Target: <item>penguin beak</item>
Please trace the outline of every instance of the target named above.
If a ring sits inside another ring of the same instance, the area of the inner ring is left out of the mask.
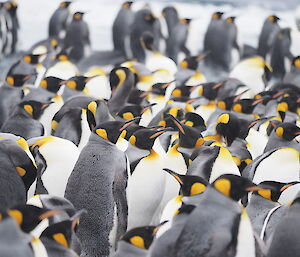
[[[26,81],[30,79],[34,74],[29,74],[23,78],[23,81]]]
[[[196,59],[198,62],[202,60],[207,57],[210,53],[210,51],[208,51],[203,54],[196,57]]]
[[[211,88],[216,89],[222,86],[223,84],[223,82],[221,82],[216,84]]]
[[[280,189],[280,191],[278,192],[282,192],[294,184],[289,184],[284,186]]]
[[[122,131],[137,121],[140,121],[141,119],[141,117],[136,117],[132,119],[125,122],[125,124],[118,130],[121,131]]]
[[[167,172],[171,175],[177,180],[180,185],[183,185],[184,184],[181,178],[179,177],[180,175],[173,171],[169,169],[165,168],[162,169]]]
[[[167,88],[169,85],[176,81],[177,80],[173,80],[173,81],[166,83],[162,86],[163,89]]]
[[[141,114],[142,114],[150,108],[156,105],[157,105],[157,103],[154,103],[144,106],[143,110],[142,108]]]
[[[256,100],[250,105],[255,106],[260,103],[264,101],[264,100],[263,96],[262,98]]]
[[[140,96],[140,98],[143,98],[149,95],[151,93],[149,92],[145,92],[147,91],[143,92]]]
[[[84,81],[87,83],[94,78],[100,76],[98,75],[94,75],[96,76],[89,77]]]
[[[250,186],[252,187],[247,187],[245,190],[249,192],[254,191],[262,190],[262,188],[258,186]]]
[[[266,117],[260,118],[255,120],[249,124],[248,128],[250,128],[254,126],[259,122],[264,120],[268,120],[277,116],[272,116],[270,117]]]
[[[275,99],[284,94],[286,92],[282,91],[277,92],[274,96],[273,94],[273,99]]]
[[[51,211],[47,211],[41,215],[39,217],[40,220],[44,220],[45,219],[53,216],[62,212],[61,210],[49,210]]]
[[[177,118],[170,114],[167,114],[167,116],[171,118],[174,122],[175,124],[181,132],[181,133],[185,135],[185,132],[183,127],[181,123]]]
[[[173,131],[173,128],[167,127],[169,128],[165,128],[157,130],[158,131],[149,137],[151,139],[152,139],[156,138],[164,133],[168,131]]]
[[[239,94],[235,97],[233,101],[234,103],[240,100],[243,94],[249,91],[251,89],[248,89],[244,91]]]

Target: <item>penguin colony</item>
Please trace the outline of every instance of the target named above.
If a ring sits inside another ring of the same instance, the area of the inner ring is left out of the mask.
[[[173,6],[165,7],[160,15],[154,15],[149,5],[133,12],[133,2],[123,3],[112,25],[114,51],[92,52],[89,36],[89,27],[84,18],[84,12],[69,13],[70,2],[62,2],[51,18],[49,24],[49,37],[33,46],[11,66],[0,88],[0,257],[69,257],[73,256],[100,257],[108,256],[123,257],[267,257],[300,256],[300,171],[299,156],[300,64],[300,30],[280,27],[280,17],[271,14],[264,22],[256,49],[238,44],[235,18],[220,12],[213,13],[199,55],[192,55],[186,44],[192,19],[181,18]],[[17,3],[7,2],[1,5],[1,17],[11,21],[13,27],[0,35],[5,49],[8,35],[12,35],[12,53],[17,39]]]

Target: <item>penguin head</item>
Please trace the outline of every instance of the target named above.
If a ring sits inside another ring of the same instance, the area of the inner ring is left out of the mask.
[[[176,179],[176,180],[180,185],[181,186],[180,190],[182,195],[185,196],[192,196],[197,195],[203,193],[206,189],[208,182],[204,179],[198,176],[185,175],[181,175],[169,169],[165,168],[163,170],[167,172]]]
[[[34,119],[39,119],[42,114],[43,114],[44,110],[48,107],[50,103],[43,103],[38,101],[32,100],[28,100],[30,101],[24,101],[20,103],[19,102],[19,107],[20,107],[28,114]]]
[[[298,57],[294,57],[292,63],[293,66],[300,69],[300,56],[296,56]]]
[[[169,81],[171,82],[163,83],[156,83],[151,86],[151,90],[150,90],[152,94],[164,96],[167,88],[168,88],[168,86],[172,84],[175,81]]]
[[[123,3],[122,6],[124,8],[130,8],[133,3],[132,1],[127,1]]]
[[[277,16],[275,15],[271,15],[267,17],[267,20],[272,23],[276,23],[281,19]]]
[[[289,187],[295,184],[299,183],[300,182],[281,183],[282,182],[272,181],[264,181],[257,185],[262,188],[255,192],[253,193],[259,195],[267,199],[272,201],[277,202],[280,197],[282,192]]]
[[[147,9],[145,9],[143,14],[143,18],[145,22],[152,24],[154,23],[156,19],[152,12],[151,11]]]
[[[218,94],[219,89],[223,84],[223,82],[217,83],[213,83],[209,82],[211,83],[204,83],[198,86],[194,87],[195,88],[191,90],[197,90],[199,96],[202,96],[209,100],[215,100]]]
[[[12,75],[7,75],[6,80],[7,84],[14,87],[21,87],[35,74],[10,74]]]
[[[94,77],[77,76],[73,76],[75,77],[72,77],[66,81],[65,82],[66,86],[71,89],[76,91],[80,91],[86,93],[87,93],[86,90],[85,85],[86,87],[86,83],[87,83]]]
[[[77,20],[78,21],[82,20],[85,13],[83,12],[75,12],[73,15],[73,20]]]
[[[123,130],[125,129],[137,120],[139,118],[135,118],[135,119],[127,121],[107,121],[102,123],[93,130],[95,134],[96,134],[100,137],[114,144],[117,142]]]
[[[226,140],[228,146],[230,146],[236,137],[238,137],[240,132],[240,122],[238,118],[238,117],[233,114],[229,113],[222,113],[218,118],[216,128],[217,133],[224,137]]]
[[[150,93],[134,88],[132,89],[131,90],[130,94],[128,98],[128,103],[133,104],[140,105],[149,94]]]
[[[252,114],[255,107],[261,101],[258,101],[254,99],[241,99],[233,103],[232,110],[239,113],[250,114]]]
[[[143,107],[139,105],[126,105],[119,111],[117,115],[125,120],[130,120],[141,115],[143,110]]]
[[[230,23],[234,24],[235,22],[236,17],[232,16],[230,17],[228,17],[224,20],[228,23]]]
[[[236,201],[238,201],[243,197],[249,192],[252,191],[256,191],[260,189],[262,189],[248,179],[237,175],[231,174],[223,174],[215,180],[212,184],[213,187],[220,192],[226,196]]]
[[[144,150],[151,150],[154,144],[155,139],[167,131],[169,131],[172,129],[170,128],[166,128],[160,129],[162,128],[156,129],[157,128],[152,129],[147,128],[143,129],[144,128],[137,130],[129,139],[129,141],[132,145]]]
[[[288,141],[292,141],[293,139],[299,135],[300,135],[300,129],[299,127],[292,123],[285,122],[278,125],[275,129],[275,134],[280,138]]]
[[[191,92],[190,91],[190,87],[184,86],[179,86],[181,87],[177,87],[172,91],[171,96],[174,98],[189,97]]]
[[[129,77],[132,73],[129,68],[123,67],[115,67],[110,73],[110,84],[112,92],[113,92],[124,84],[124,83]]]
[[[44,208],[40,208],[32,205],[18,205],[16,206],[11,208],[7,210],[7,214],[15,220],[16,222],[25,233],[28,233],[32,231],[42,220],[53,216],[59,213],[61,211],[57,210],[49,210]]]
[[[180,63],[180,67],[184,69],[188,69],[195,70],[195,72],[198,68],[198,65],[200,61],[206,57],[206,53],[205,55],[193,56],[189,56],[185,57],[185,59]]]
[[[22,60],[27,63],[29,64],[36,65],[39,63],[40,63],[40,59],[43,57],[45,57],[45,54],[30,54],[23,56]]]
[[[139,248],[145,249],[149,249],[149,248],[151,245],[153,240],[156,233],[156,227],[154,226],[146,226],[144,227],[139,227],[129,230],[131,231],[126,232],[126,234],[121,237],[121,241],[122,240],[126,242]]]
[[[107,104],[105,100],[94,100],[96,101],[92,101],[88,104],[87,111],[87,120],[89,124],[90,129],[92,130],[96,127],[97,123],[101,122],[105,120],[109,120],[110,118],[110,116]]]
[[[59,6],[62,8],[68,8],[71,4],[73,2],[69,1],[65,1],[61,2]]]
[[[185,114],[185,118],[184,121],[183,121],[185,125],[197,128],[200,127],[205,128],[205,122],[203,118],[198,114],[193,112],[188,112]]]
[[[15,1],[9,1],[5,3],[5,6],[6,10],[7,10],[12,13],[13,13],[17,10],[18,6],[18,3]]]
[[[64,80],[61,79],[56,77],[50,76],[49,77],[45,77],[40,83],[40,87],[41,87],[48,91],[56,94],[58,92],[62,85],[64,81]]]
[[[203,135],[202,137],[201,132],[197,129],[188,125],[181,123],[177,118],[170,114],[167,115],[172,119],[172,120],[176,126],[177,129],[179,133],[179,146],[185,148],[197,148],[202,146],[204,142]]]
[[[147,31],[143,33],[140,39],[141,45],[144,49],[152,51],[156,49],[153,48],[154,40],[154,38],[152,33],[148,31]]]
[[[212,15],[212,19],[215,19],[220,20],[222,17],[224,13],[222,12],[214,12]]]
[[[69,61],[69,57],[68,57],[70,52],[72,48],[71,47],[66,49],[61,49],[61,51],[59,53],[52,57],[53,60],[60,61]]]
[[[175,7],[173,6],[168,6],[163,8],[162,13],[163,17],[165,17],[173,15],[176,17],[178,17],[178,13]]]

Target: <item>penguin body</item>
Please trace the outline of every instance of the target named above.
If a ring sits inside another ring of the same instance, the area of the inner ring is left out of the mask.
[[[132,10],[131,11],[131,6],[133,2],[128,1],[128,2],[123,3],[121,8],[118,13],[114,21],[112,29],[114,49],[116,51],[120,51],[124,57],[128,56],[126,44],[129,38],[130,28],[131,25],[134,17],[134,14]]]
[[[266,54],[269,52],[276,35],[279,32],[280,28],[277,22],[280,19],[276,16],[274,15],[272,15],[268,17],[267,18],[264,22],[259,38],[257,53],[264,58],[265,58]]]
[[[130,35],[130,45],[133,57],[137,59],[138,61],[143,62],[145,59],[145,54],[143,49],[140,43],[140,39],[143,33],[147,31],[152,33],[153,35],[154,33],[154,28],[155,18],[149,9],[141,9],[135,13],[135,16],[132,25]],[[157,50],[156,46],[155,47]]]
[[[23,93],[22,89],[18,88],[10,87],[3,85],[4,86],[0,87],[0,94],[1,98],[0,105],[0,114],[1,112],[0,119],[0,128],[12,112],[15,106],[20,102],[22,98],[24,93]]]
[[[188,37],[188,31],[189,27],[190,19],[180,19],[179,22],[175,23],[171,33],[170,33],[168,38],[167,41],[167,47],[166,52],[170,59],[171,58],[176,64],[178,61],[178,55],[180,52],[184,52],[184,53],[187,57],[190,53],[190,52],[186,46],[186,42]]]
[[[64,196],[66,185],[69,177],[74,167],[79,155],[79,151],[73,143],[63,139],[49,136],[50,137],[34,138],[30,139],[29,143],[31,146],[32,151],[37,151],[39,152],[34,154],[39,154],[41,163],[38,163],[40,175],[40,179],[45,189],[49,194],[62,197]],[[57,177],[61,177],[59,181],[57,181]],[[41,193],[40,191],[35,193]]]
[[[70,13],[68,8],[71,3],[72,2],[67,1],[60,3],[60,6],[55,11],[52,15],[49,22],[49,33],[48,31],[49,37],[57,37],[62,38],[65,36],[67,24],[67,21]]]
[[[64,46],[67,50],[67,48],[71,48],[70,53],[70,60],[75,60],[73,61],[77,62],[85,56],[87,55],[87,49],[85,49],[90,47],[89,28],[87,23],[86,22],[82,20],[84,13],[80,12],[76,12],[73,16],[73,20],[67,28],[66,32],[66,36],[64,40]]]
[[[99,128],[96,128],[92,134],[88,143],[83,149],[68,181],[65,197],[71,201],[77,209],[85,209],[90,213],[82,217],[81,221],[81,225],[78,229],[78,235],[82,244],[82,254],[91,255],[99,254],[105,256],[109,255],[112,242],[109,241],[110,234],[114,226],[114,217],[116,212],[118,224],[116,235],[113,236],[113,241],[125,232],[127,227],[126,220],[127,208],[125,192],[127,170],[126,158],[123,152],[117,149],[114,143],[116,142],[121,132],[117,133],[112,140],[112,142],[108,141],[108,135],[111,139],[109,132],[104,133],[104,131],[111,131],[113,126],[118,130],[121,123],[107,122],[109,123],[101,123]],[[96,188],[91,192],[90,188]],[[90,201],[86,201],[87,197]]]
[[[299,253],[299,249],[296,243],[298,236],[297,232],[299,224],[297,218],[299,211],[299,200],[297,197],[292,205],[288,210],[287,213],[281,220],[277,226],[274,232],[273,236],[268,252],[267,257],[277,257],[284,255],[293,256],[297,256]]]

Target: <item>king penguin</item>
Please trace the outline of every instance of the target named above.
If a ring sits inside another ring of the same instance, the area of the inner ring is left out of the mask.
[[[54,38],[52,37],[64,38],[64,37],[66,33],[67,22],[70,14],[69,9],[69,7],[72,2],[68,1],[63,1],[65,2],[61,2],[59,6],[52,15],[49,22],[49,29],[48,31],[49,37]]]
[[[120,51],[124,57],[129,56],[128,53],[128,48],[130,28],[132,24],[134,16],[134,14],[130,6],[134,3],[130,1],[126,1],[128,2],[123,3],[114,21],[112,29],[113,40],[114,50],[116,51]]]
[[[88,25],[83,19],[84,13],[82,12],[78,12],[74,13],[73,18],[70,24],[67,28],[66,31],[66,35],[64,41],[64,46],[66,49],[70,48],[70,60],[77,62],[87,55],[90,47],[90,40],[89,29]]]
[[[82,255],[91,256],[108,256],[114,245],[116,238],[125,233],[127,226],[127,204],[125,192],[127,177],[127,163],[126,158],[123,152],[117,149],[115,145],[121,133],[131,122],[113,121],[108,121],[100,124],[93,130],[88,143],[82,150],[78,160],[69,178],[65,193],[65,197],[72,202],[77,209],[86,209],[89,214],[82,217],[80,226],[78,228],[78,236],[82,244]]]
[[[279,32],[280,28],[278,22],[279,18],[275,15],[269,15],[265,21],[264,21],[262,29],[260,33],[257,51],[257,54],[265,58],[270,49],[271,48],[276,35]]]

